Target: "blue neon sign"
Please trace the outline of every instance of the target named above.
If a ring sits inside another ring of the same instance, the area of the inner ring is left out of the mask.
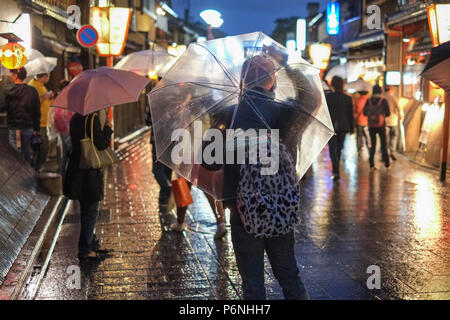
[[[339,34],[340,18],[340,4],[337,2],[332,2],[327,4],[327,34],[330,35],[335,35]]]

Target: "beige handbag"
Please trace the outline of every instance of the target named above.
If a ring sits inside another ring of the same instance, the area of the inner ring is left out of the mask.
[[[119,161],[118,157],[110,147],[104,150],[98,150],[94,143],[93,138],[93,133],[94,119],[97,114],[94,113],[91,119],[91,138],[87,137],[87,123],[88,117],[86,117],[85,122],[85,138],[80,140],[81,153],[80,162],[80,169],[97,169],[109,166]]]

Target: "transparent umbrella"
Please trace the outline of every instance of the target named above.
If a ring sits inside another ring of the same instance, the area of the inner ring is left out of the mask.
[[[28,54],[28,58],[27,62],[24,67],[27,71],[27,76],[34,76],[38,74],[46,73],[50,73],[54,68],[57,64],[57,58],[53,57],[46,57],[36,49],[30,49],[30,51]]]
[[[358,92],[361,91],[365,91],[370,92],[372,89],[372,85],[368,82],[362,79],[358,79],[358,80],[347,83],[344,86],[345,90],[353,90]]]
[[[144,50],[131,53],[120,60],[114,67],[116,69],[131,71],[139,74],[145,76],[155,74],[162,76],[160,70],[168,64],[173,63],[177,58],[164,50]]]
[[[360,75],[364,73],[360,66],[356,63],[350,61],[344,64],[335,66],[331,68],[328,72],[325,77],[325,80],[330,82],[334,76],[338,76],[350,82],[357,80]]]
[[[155,138],[157,159],[218,200],[222,200],[234,197],[233,191],[224,186],[224,170],[220,166],[220,158],[215,164],[206,159],[205,140],[216,142],[225,137],[223,150],[230,141],[229,129],[274,129],[280,129],[280,138],[296,152],[298,179],[304,174],[334,133],[327,107],[318,70],[302,59],[291,60],[286,48],[259,32],[191,44],[186,51],[158,84],[148,95]],[[284,120],[278,122],[278,128],[271,127],[274,117],[279,117],[281,110],[287,111]],[[270,90],[261,90],[270,83]],[[219,130],[222,136],[216,134]]]

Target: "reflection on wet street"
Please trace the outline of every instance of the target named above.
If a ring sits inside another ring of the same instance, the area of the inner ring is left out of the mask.
[[[370,172],[366,152],[358,160],[353,147],[354,140],[347,138],[340,182],[333,182],[331,178],[331,166],[326,149],[302,182],[302,222],[296,231],[296,254],[301,274],[312,299],[450,299],[450,225],[448,188],[439,182],[437,172],[425,170],[400,157],[388,172],[385,168]],[[76,257],[79,226],[79,213],[76,207],[66,219],[46,276],[36,299],[241,299],[240,278],[235,262],[230,234],[221,240],[214,240],[215,219],[206,199],[199,189],[192,190],[195,200],[188,215],[188,230],[182,234],[165,231],[174,217],[158,214],[158,187],[151,171],[151,155],[148,135],[144,135],[122,151],[123,162],[106,171],[105,197],[96,230],[97,235],[104,247],[115,249],[113,256],[96,265],[81,265],[81,290],[68,285],[67,267],[79,264]],[[282,299],[282,292],[271,272],[270,265],[266,260],[267,291],[269,299]],[[366,280],[372,275],[366,271],[370,265],[379,266],[381,273],[381,288],[369,290]]]

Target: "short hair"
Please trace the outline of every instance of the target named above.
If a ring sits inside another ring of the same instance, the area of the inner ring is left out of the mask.
[[[10,72],[16,74],[18,78],[19,79],[23,81],[27,76],[27,72],[25,68],[23,67],[19,69],[11,69]]]
[[[378,85],[374,85],[372,91],[373,94],[381,94],[382,92],[382,88]]]
[[[385,92],[389,92],[393,87],[389,85],[385,85],[387,86],[384,86],[384,90]]]
[[[34,77],[37,79],[39,79],[43,77],[48,75],[48,73],[42,73],[38,74]]]
[[[368,91],[359,91],[357,92],[361,95],[367,95],[368,93]]]
[[[344,90],[344,81],[341,77],[337,76],[332,77],[331,86],[334,88],[335,92],[343,92]]]

